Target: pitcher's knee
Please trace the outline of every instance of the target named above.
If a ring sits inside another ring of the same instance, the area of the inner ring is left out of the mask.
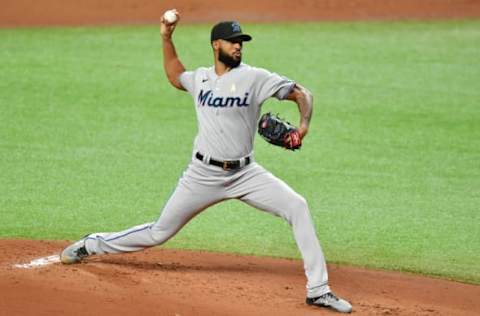
[[[155,245],[159,245],[164,243],[173,236],[174,233],[170,232],[170,230],[169,229],[160,227],[153,226],[149,229],[151,238]]]
[[[295,220],[293,219],[308,217],[310,216],[309,207],[308,209],[308,204],[305,198],[299,195],[296,196],[296,197],[289,202],[287,206],[288,210],[287,215],[288,213],[287,220],[291,223]]]
[[[297,212],[308,212],[308,204],[306,200],[303,196],[298,195],[291,201],[290,205],[289,205],[291,209]]]

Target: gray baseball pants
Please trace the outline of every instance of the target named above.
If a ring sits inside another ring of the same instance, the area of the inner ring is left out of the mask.
[[[254,161],[241,169],[226,171],[221,168],[207,164],[197,159],[193,158],[187,169],[183,173],[174,192],[170,197],[157,221],[133,227],[124,231],[112,233],[97,233],[91,234],[86,238],[85,243],[88,253],[97,254],[117,253],[138,251],[150,247],[163,244],[172,237],[192,218],[208,207],[224,200],[231,199],[238,199],[256,208],[283,218],[291,225],[297,245],[303,258],[305,271],[307,278],[307,297],[316,297],[329,292],[328,277],[324,256],[318,240],[308,206],[305,199],[294,191],[285,183],[271,174]]]

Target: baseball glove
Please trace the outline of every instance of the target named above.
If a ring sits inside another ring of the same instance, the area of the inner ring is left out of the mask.
[[[295,150],[301,148],[301,138],[299,133],[296,127],[289,123],[279,118],[278,115],[274,115],[270,112],[263,114],[259,121],[258,127],[258,131],[261,136],[268,142],[274,145],[282,147],[291,150]]]

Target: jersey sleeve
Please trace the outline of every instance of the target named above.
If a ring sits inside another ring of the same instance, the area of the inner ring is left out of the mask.
[[[285,100],[295,86],[295,82],[287,78],[276,73],[270,72],[264,69],[259,68],[257,71],[256,80],[257,85],[256,96],[258,101],[262,103],[270,97],[274,97],[280,100]]]
[[[185,71],[179,76],[179,80],[183,88],[184,88],[192,95],[195,87],[195,72],[193,71]]]

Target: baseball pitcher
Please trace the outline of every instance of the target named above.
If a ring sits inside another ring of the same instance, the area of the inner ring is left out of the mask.
[[[317,236],[306,200],[281,180],[255,162],[253,151],[254,138],[257,129],[267,141],[291,150],[299,149],[303,139],[307,134],[312,113],[313,100],[310,92],[299,84],[278,74],[242,63],[243,43],[253,40],[251,36],[242,32],[241,26],[235,20],[217,23],[211,30],[211,44],[214,61],[213,66],[187,71],[177,55],[172,36],[179,20],[179,13],[175,10],[176,18],[172,23],[162,17],[161,32],[164,70],[169,81],[175,88],[186,91],[192,96],[198,123],[198,133],[195,139],[191,161],[178,182],[177,186],[165,205],[158,219],[154,222],[141,225],[119,232],[90,234],[69,246],[61,254],[61,261],[66,264],[78,263],[87,256],[137,251],[164,243],[177,233],[189,220],[210,206],[228,199],[238,199],[258,209],[283,218],[291,225],[296,242],[303,258],[307,282],[306,304],[333,309],[345,313],[351,312],[352,308],[348,302],[335,296],[330,290],[325,259]],[[298,129],[267,112],[260,120],[262,102],[273,96],[280,100],[291,100],[297,104],[301,116]]]

